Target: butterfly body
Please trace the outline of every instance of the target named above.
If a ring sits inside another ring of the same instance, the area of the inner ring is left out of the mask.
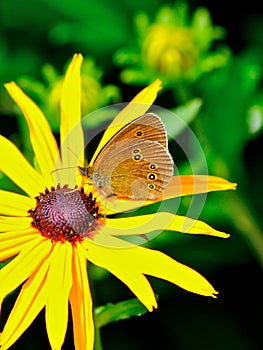
[[[168,145],[166,131],[164,125],[159,117],[152,113],[147,113],[137,118],[133,121],[119,130],[102,149],[96,158],[92,167],[83,168],[79,167],[81,174],[86,176],[91,179],[94,186],[97,190],[107,197],[114,195],[121,197],[127,197],[133,199],[154,199],[158,197],[167,186],[173,174],[173,161],[168,149]]]

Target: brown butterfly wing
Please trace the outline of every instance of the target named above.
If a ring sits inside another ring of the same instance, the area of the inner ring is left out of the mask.
[[[173,174],[173,161],[167,150],[163,145],[156,141],[140,140],[134,137],[127,139],[121,139],[117,142],[111,143],[98,157],[94,165],[92,178],[95,186],[105,196],[115,195],[123,197],[128,197],[134,199],[152,199],[157,198],[168,184],[170,179]]]
[[[121,140],[130,139],[134,138],[140,140],[156,141],[157,142],[166,148],[168,147],[167,136],[165,127],[160,117],[153,113],[147,113],[137,118],[130,123],[125,126],[117,132],[105,146],[104,149],[109,144],[113,145],[115,143]]]

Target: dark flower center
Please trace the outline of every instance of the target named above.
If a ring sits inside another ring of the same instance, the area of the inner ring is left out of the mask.
[[[56,189],[52,186],[51,191],[47,189],[36,198],[37,203],[35,209],[28,211],[33,220],[31,226],[39,230],[43,236],[47,237],[54,241],[66,241],[75,242],[83,239],[83,237],[88,237],[92,235],[91,232],[94,231],[100,216],[98,212],[98,207],[96,204],[96,200],[92,198],[92,194],[86,195],[83,189],[71,189],[65,186],[62,189],[59,185]]]

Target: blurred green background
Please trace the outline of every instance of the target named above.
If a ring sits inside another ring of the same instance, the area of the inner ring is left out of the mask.
[[[200,218],[218,229],[232,234],[228,240],[198,236],[190,236],[165,232],[147,245],[165,252],[177,260],[196,269],[204,275],[220,293],[216,300],[188,293],[164,281],[150,279],[159,297],[159,308],[152,313],[107,325],[101,329],[104,350],[121,349],[131,350],[135,349],[218,350],[257,350],[262,348],[261,322],[263,310],[263,281],[262,277],[263,259],[263,186],[262,144],[263,108],[262,74],[263,60],[263,12],[258,2],[232,4],[228,1],[168,1],[155,0],[143,2],[136,0],[109,1],[27,0],[0,0],[0,133],[14,141],[32,161],[32,151],[28,139],[28,131],[19,111],[5,92],[3,84],[13,79],[32,97],[45,113],[55,134],[59,129],[59,112],[58,105],[60,84],[66,65],[75,52],[81,52],[85,58],[83,69],[83,114],[109,104],[130,100],[145,86],[158,77],[162,79],[164,86],[155,104],[176,112],[187,121],[197,137],[205,153],[210,174],[224,177],[239,184],[236,192],[221,192],[209,194]],[[122,283],[92,266],[90,271],[96,305],[125,300],[133,296]],[[11,349],[48,349],[43,312]],[[191,169],[182,154],[178,154],[170,147],[180,174],[189,173]],[[14,293],[4,303],[1,322],[2,326],[18,294]],[[1,189],[18,190],[3,175],[0,179]],[[71,322],[63,349],[73,349]],[[202,165],[198,165],[198,155],[192,150],[196,171],[202,174]],[[179,209],[182,214],[186,213],[188,200],[184,199]],[[104,120],[97,120],[91,127],[95,130]],[[172,200],[168,206],[171,212],[174,206]],[[173,135],[173,128],[168,132]]]

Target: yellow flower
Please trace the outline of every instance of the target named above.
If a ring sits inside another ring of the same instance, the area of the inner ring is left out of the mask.
[[[215,40],[223,39],[226,31],[221,27],[214,26],[209,11],[205,8],[199,6],[190,16],[190,10],[186,1],[177,1],[173,4],[164,4],[157,10],[153,19],[146,13],[140,11],[134,17],[136,38],[127,46],[117,50],[114,56],[115,63],[123,68],[120,76],[123,82],[130,84],[145,84],[149,81],[152,81],[153,77],[159,77],[163,80],[165,88],[166,86],[174,88],[175,84],[188,83],[192,83],[198,79],[201,75],[221,66],[225,65],[229,57],[229,49],[219,47],[213,50],[212,45]]]
[[[149,31],[142,44],[142,56],[144,59],[146,67],[147,66],[154,70],[158,71],[162,76],[169,76],[169,80],[174,80],[181,79],[190,75],[192,72],[199,58],[199,53],[194,38],[194,36],[190,28],[179,28],[169,23],[154,23],[149,29]]]
[[[203,222],[165,212],[126,218],[110,218],[100,214],[103,209],[91,193],[87,193],[81,188],[75,188],[76,171],[73,167],[84,163],[83,154],[78,164],[73,153],[67,150],[74,149],[74,154],[81,154],[84,148],[83,131],[80,125],[81,115],[81,85],[80,72],[82,60],[82,55],[75,55],[66,73],[63,85],[61,99],[60,152],[49,125],[40,109],[29,99],[15,83],[6,84],[7,90],[23,112],[29,127],[32,146],[34,150],[36,169],[27,161],[14,144],[0,135],[0,145],[1,153],[0,168],[25,194],[19,194],[0,190],[0,261],[14,257],[0,272],[0,301],[21,284],[22,288],[1,334],[0,343],[2,350],[8,349],[30,325],[41,310],[45,308],[47,333],[52,349],[61,349],[65,336],[68,318],[68,299],[72,310],[75,349],[93,349],[94,337],[94,329],[92,311],[92,302],[87,273],[87,260],[106,269],[126,284],[141,302],[151,311],[157,307],[154,293],[145,275],[155,276],[171,282],[189,291],[214,298],[217,293],[207,280],[194,270],[157,251],[134,245],[118,238],[118,236],[145,234],[154,230],[182,231],[192,234],[204,234],[222,237],[229,236],[212,228]],[[163,194],[162,199],[184,195],[219,190],[234,189],[235,185],[221,178],[204,176],[173,177],[170,184]],[[113,122],[113,126],[128,122],[142,114],[148,109],[155,99],[161,83],[157,80],[137,95],[127,107],[121,111]],[[143,204],[139,201],[120,201],[113,199],[107,207],[107,212],[121,212]],[[112,135],[112,127],[105,132],[95,156]],[[67,172],[51,172],[57,167],[68,167]],[[54,177],[59,173],[60,186],[54,187]],[[144,205],[154,202],[146,201]]]

